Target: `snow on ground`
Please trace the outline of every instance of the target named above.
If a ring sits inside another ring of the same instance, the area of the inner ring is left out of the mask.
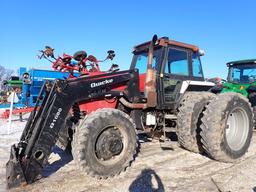
[[[0,192],[3,191],[5,191],[5,165],[9,157],[10,146],[15,143],[17,143],[19,139],[27,121],[25,120],[28,118],[29,114],[27,114],[23,116],[24,120],[22,122],[20,121],[18,116],[13,116],[10,129],[9,128],[9,123],[8,119],[1,119],[0,117]],[[4,110],[2,108],[0,111],[0,116]],[[9,135],[8,132],[8,128],[9,130]]]
[[[16,142],[19,138],[24,127],[27,121],[29,114],[25,114],[27,115],[23,115],[23,121],[20,121],[20,120],[19,116],[13,116],[12,119],[11,124],[9,124],[9,119],[1,119],[0,117],[0,139],[2,139],[6,142],[1,142],[0,145],[1,147],[5,147],[5,143],[8,147],[14,142],[12,141]],[[3,110],[0,110],[0,115],[2,114]]]
[[[31,185],[16,189],[9,190],[13,192],[27,192],[31,191],[35,192],[48,191],[54,192],[98,191],[127,191],[131,192],[170,191],[182,192],[185,191],[228,191],[251,192],[256,189],[256,135],[254,134],[252,143],[248,152],[240,163],[235,164],[218,162],[210,159],[202,155],[189,152],[179,147],[176,141],[169,142],[162,144],[157,141],[151,142],[141,142],[141,150],[136,160],[128,170],[117,177],[107,180],[97,180],[78,172],[71,155],[59,149],[55,149],[55,153],[51,153],[50,160],[51,164],[43,171],[47,177],[42,179]],[[17,116],[12,123],[11,134],[7,135],[7,120],[0,119],[0,192],[6,191],[5,174],[5,164],[9,157],[10,146],[18,141],[26,122],[20,122]]]

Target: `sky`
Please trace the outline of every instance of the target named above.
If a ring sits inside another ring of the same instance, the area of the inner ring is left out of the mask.
[[[99,59],[105,58],[107,50],[112,49],[116,51],[116,57],[113,63],[119,64],[120,68],[124,70],[129,68],[131,62],[133,46],[149,40],[156,34],[160,37],[167,36],[171,39],[196,45],[205,51],[205,55],[202,60],[205,77],[211,77],[220,76],[225,78],[227,74],[226,62],[233,60],[256,58],[256,53],[255,49],[256,41],[256,0],[182,0],[133,0],[125,1],[117,0],[99,1],[74,0],[70,1],[66,0],[44,0],[40,1],[32,0],[2,0],[0,3],[0,65],[12,69],[17,69],[24,66],[28,68],[51,68],[51,64],[45,60],[40,60],[37,58],[38,50],[43,49],[45,45],[49,45],[55,48],[55,53],[60,55],[64,53],[72,54],[79,50],[84,50],[89,54],[95,55]],[[108,63],[102,63],[102,68],[106,69],[110,67]]]

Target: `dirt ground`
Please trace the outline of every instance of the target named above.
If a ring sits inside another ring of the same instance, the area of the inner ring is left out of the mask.
[[[76,169],[72,156],[63,151],[56,147],[49,160],[52,163],[43,171],[46,177],[33,184],[22,188],[10,190],[12,192],[22,191],[35,192],[39,191],[50,192],[59,191],[63,192],[102,191],[128,191],[132,192],[169,191],[183,192],[184,191],[217,191],[237,191],[241,192],[256,191],[256,133],[254,133],[252,144],[248,152],[241,162],[234,164],[222,163],[212,160],[207,157],[197,154],[189,152],[179,147],[176,141],[160,143],[158,141],[148,142],[141,140],[141,150],[136,160],[129,169],[118,177],[107,180],[97,180],[90,177],[81,175]],[[9,157],[9,148],[11,144],[17,141],[19,133],[15,132],[9,135],[0,134],[0,191],[6,191],[5,176],[5,164]],[[26,125],[23,122],[22,126]]]

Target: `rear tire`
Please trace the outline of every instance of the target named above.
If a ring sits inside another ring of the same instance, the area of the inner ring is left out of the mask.
[[[201,120],[202,112],[207,104],[216,96],[212,93],[208,92],[187,92],[185,94],[178,110],[179,112],[177,118],[177,131],[178,141],[181,146],[186,149],[193,152],[197,153],[202,151],[202,147],[200,141],[200,134],[199,136]]]
[[[116,109],[100,109],[90,114],[83,120],[81,120],[75,131],[72,149],[74,159],[79,169],[84,173],[94,177],[105,179],[119,174],[127,168],[135,158],[138,151],[138,141],[134,123],[132,121],[128,115],[121,111]]]
[[[236,93],[224,93],[219,95],[212,101],[207,105],[202,119],[201,130],[201,138],[205,151],[208,155],[214,159],[225,162],[233,162],[243,156],[247,151],[249,147],[252,136],[253,128],[253,114],[252,109],[250,104],[246,98],[240,94]]]

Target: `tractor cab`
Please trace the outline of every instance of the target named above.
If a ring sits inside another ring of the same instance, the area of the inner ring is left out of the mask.
[[[162,109],[174,109],[179,100],[182,96],[185,91],[206,91],[215,85],[204,80],[204,77],[200,58],[203,54],[203,51],[199,50],[197,46],[192,45],[171,40],[166,37],[158,39],[155,44],[153,53],[152,66],[156,74],[157,107],[157,108]],[[148,51],[150,43],[151,42],[147,42],[134,47],[134,55],[131,66],[131,69],[137,68],[139,70],[140,78],[140,89],[143,93],[145,82],[145,78],[147,69],[148,59]]]
[[[227,77],[228,82],[233,83],[246,84],[250,84],[255,82],[256,80],[256,59],[251,59],[253,60],[246,60],[231,62],[230,61],[227,65],[229,68],[228,79]]]
[[[228,75],[226,84],[224,83],[222,92],[237,92],[242,94],[247,97],[252,88],[255,92],[256,80],[256,59],[249,59],[251,60],[247,60],[233,61],[226,64],[229,69]]]

